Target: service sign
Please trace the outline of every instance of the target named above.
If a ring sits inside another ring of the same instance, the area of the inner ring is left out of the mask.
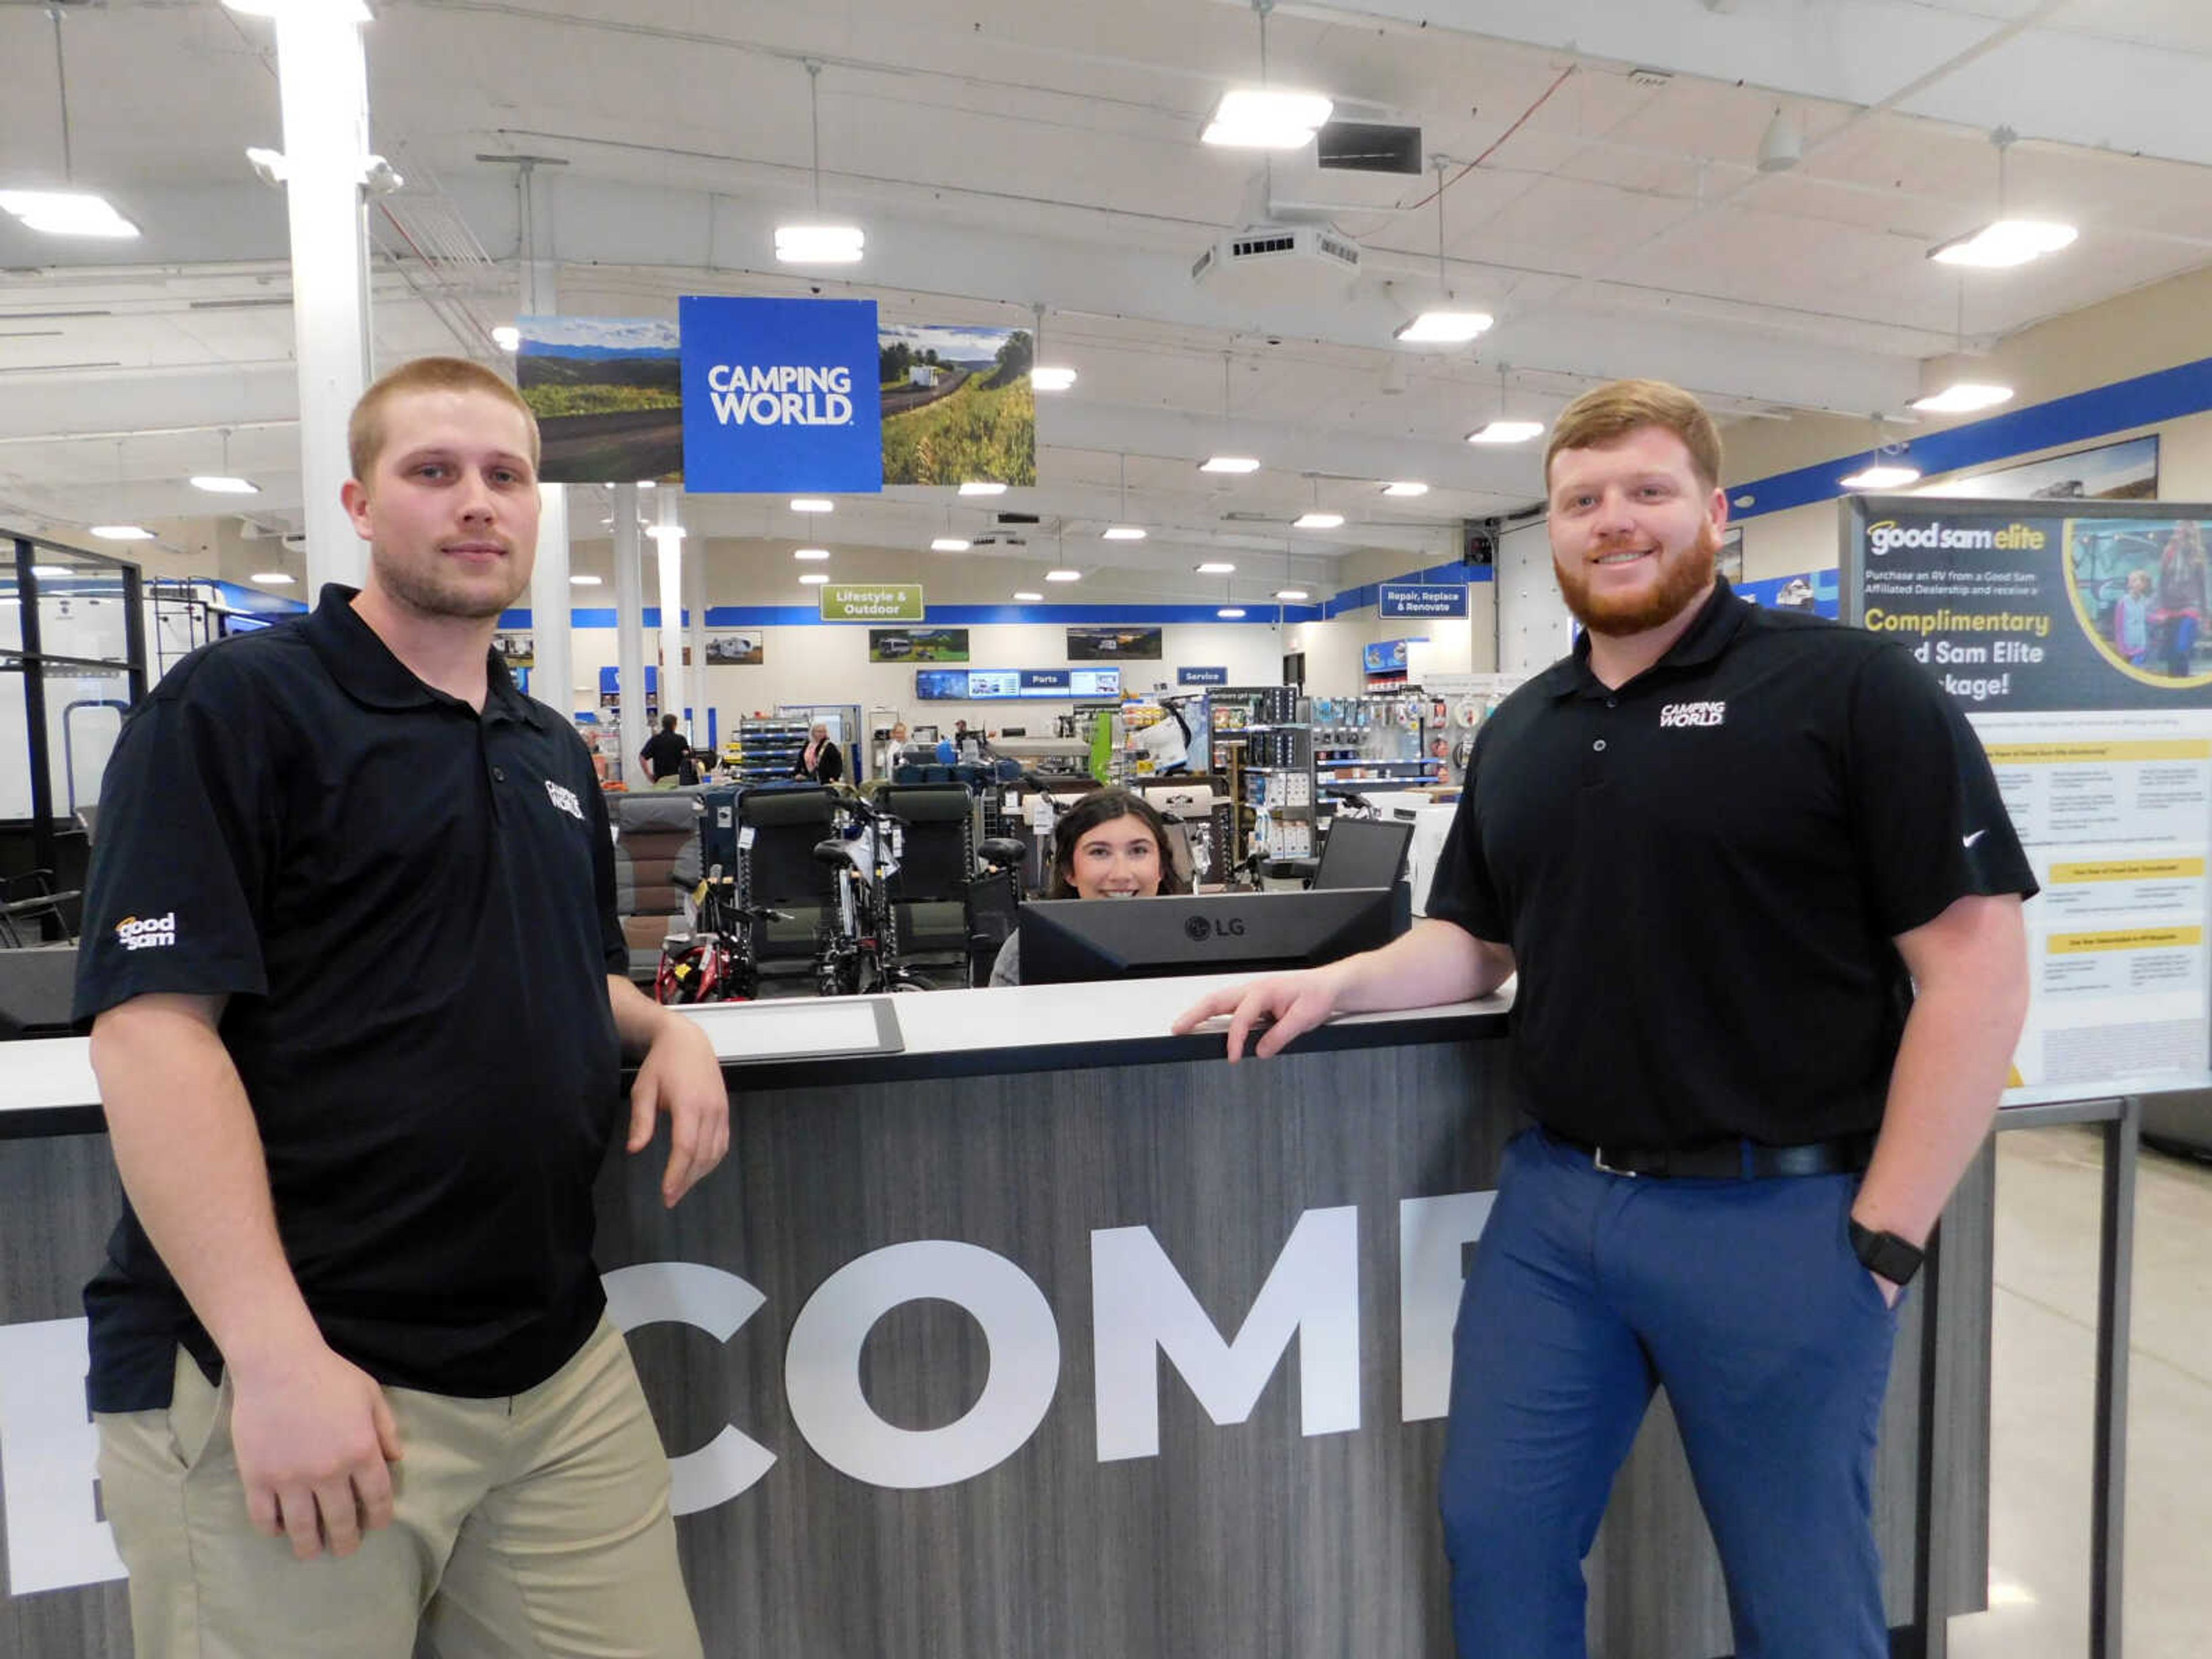
[[[927,618],[921,584],[841,584],[832,582],[818,587],[820,618],[826,622],[880,623],[921,623]]]
[[[1456,618],[1468,616],[1468,588],[1462,584],[1419,584],[1384,582],[1378,586],[1377,613],[1382,618]]]
[[[1177,670],[1177,684],[1185,686],[1225,686],[1229,684],[1226,666],[1182,666]]]
[[[879,492],[884,481],[875,301],[686,296],[680,301],[684,483],[690,493]]]

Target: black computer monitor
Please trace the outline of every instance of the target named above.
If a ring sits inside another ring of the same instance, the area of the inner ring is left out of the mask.
[[[1406,822],[1352,818],[1339,814],[1330,823],[1312,884],[1316,890],[1395,886],[1404,874],[1413,825]]]
[[[1063,900],[1024,904],[1019,922],[1021,975],[1024,984],[1066,983],[1123,977],[1146,978],[1316,966],[1383,945],[1407,930],[1411,921],[1409,889],[1400,885],[1322,892],[1229,894],[1135,899]]]

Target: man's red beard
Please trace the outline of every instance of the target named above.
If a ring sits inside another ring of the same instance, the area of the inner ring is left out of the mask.
[[[1677,554],[1661,550],[1659,580],[1656,585],[1638,593],[1593,595],[1589,568],[1578,560],[1571,569],[1555,559],[1555,570],[1563,599],[1572,615],[1589,632],[1611,636],[1632,636],[1670,622],[1712,581],[1720,536],[1709,520],[1701,522],[1696,542]]]

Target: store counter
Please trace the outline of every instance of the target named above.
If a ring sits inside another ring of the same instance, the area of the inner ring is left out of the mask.
[[[657,1201],[664,1148],[611,1162],[599,1187],[599,1257],[670,1449],[686,1572],[712,1656],[1126,1659],[1441,1659],[1450,1652],[1436,1487],[1457,1291],[1504,1142],[1519,1127],[1504,1000],[1336,1022],[1277,1060],[1225,1066],[1218,1032],[1177,1039],[1166,1027],[1207,981],[1182,979],[712,1009],[697,1015],[729,1063],[735,1111],[729,1161],[672,1213]],[[0,1456],[9,1598],[0,1600],[0,1652],[104,1658],[128,1652],[118,1573],[94,1507],[77,1299],[112,1218],[116,1193],[80,1042],[8,1044],[0,1095]],[[1909,1302],[1886,1413],[1877,1503],[1893,1625],[1979,1606],[1984,1559],[1990,1172],[1984,1157],[1954,1203],[1934,1326]],[[1611,1659],[1710,1659],[1730,1649],[1719,1573],[1663,1401],[1622,1474],[1590,1569],[1592,1653]],[[1923,1329],[1950,1455],[1928,1493],[1947,1582],[1917,1590]]]

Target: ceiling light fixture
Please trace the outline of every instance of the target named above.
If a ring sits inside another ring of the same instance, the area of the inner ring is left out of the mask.
[[[373,20],[362,0],[222,0],[226,8],[242,15],[276,19],[292,10],[303,9],[334,11],[340,21],[360,24],[368,24]]]
[[[1972,413],[2008,403],[2014,394],[2012,387],[1996,383],[1958,380],[1936,392],[1912,401],[1908,406],[1918,412],[1937,414]],[[1968,356],[1965,332],[1966,274],[1963,270],[1960,272],[1955,343],[1957,356],[1962,359]]]
[[[1394,337],[1401,343],[1464,343],[1492,327],[1495,319],[1490,313],[1456,307],[1446,274],[1444,218],[1445,172],[1450,163],[1446,156],[1437,155],[1432,161],[1437,172],[1437,185],[1434,194],[1437,210],[1437,286],[1442,303],[1420,313],[1395,331]]]
[[[1322,511],[1309,511],[1292,521],[1292,528],[1306,530],[1330,530],[1340,527],[1345,522],[1344,515],[1338,513]]]
[[[828,560],[830,556],[830,550],[824,548],[806,547],[795,549],[793,556],[794,560],[803,562],[821,562]]]
[[[137,525],[118,524],[89,526],[89,533],[98,538],[118,541],[139,541],[154,539],[154,532]]]
[[[247,579],[252,583],[269,586],[289,586],[295,584],[295,578],[289,573],[277,571],[272,572],[254,573]]]
[[[1039,365],[1033,368],[1030,375],[1033,391],[1055,392],[1070,389],[1079,378],[1078,372],[1071,367]]]
[[[1203,575],[1227,575],[1235,574],[1237,567],[1233,562],[1206,562],[1194,567],[1195,573]]]
[[[1081,573],[1076,569],[1052,569],[1046,573],[1044,580],[1053,583],[1071,583],[1081,580]]]
[[[689,532],[681,524],[660,524],[657,523],[643,526],[643,532],[647,538],[658,540],[683,540]]]
[[[1501,362],[1498,366],[1498,410],[1497,416],[1484,427],[1468,434],[1467,442],[1485,445],[1511,445],[1528,441],[1541,434],[1546,428],[1544,422],[1510,419],[1508,410],[1508,386],[1509,366]]]
[[[234,495],[251,495],[259,493],[258,487],[242,477],[222,475],[192,475],[188,481],[191,486],[207,493]]]
[[[969,540],[954,536],[945,536],[933,538],[930,544],[930,550],[940,553],[958,553],[969,550],[972,544]]]
[[[490,331],[493,343],[502,351],[511,353],[518,352],[521,339],[520,331],[517,325],[495,325]]]
[[[1942,264],[1989,269],[2011,268],[2067,247],[2078,238],[2075,228],[2060,222],[2007,216],[2008,151],[2019,135],[2008,126],[1999,126],[1990,135],[1998,154],[1997,214],[1995,220],[1972,232],[1947,240],[1928,250],[1929,259]]]
[[[833,513],[836,504],[827,498],[811,497],[793,498],[790,503],[790,510],[797,513],[816,514]]]
[[[1846,489],[1888,489],[1900,488],[1917,481],[1922,476],[1920,470],[1900,459],[1904,454],[1905,445],[1888,446],[1883,441],[1881,415],[1873,416],[1875,445],[1866,465],[1838,481]]]
[[[75,568],[52,565],[33,565],[32,573],[34,578],[43,580],[66,579],[80,574]]]
[[[596,574],[572,573],[569,578],[570,585],[577,586],[596,586],[603,584],[603,579]]]
[[[1308,600],[1310,597],[1309,590],[1292,587],[1277,590],[1273,596],[1277,601],[1294,602]]]
[[[1431,487],[1425,482],[1407,480],[1387,483],[1382,488],[1382,493],[1386,496],[1410,498],[1422,496],[1428,493]]]
[[[1009,486],[1002,482],[976,479],[969,479],[961,483],[957,492],[960,495],[972,497],[994,496],[1005,494]]]
[[[821,174],[819,155],[818,81],[823,64],[810,58],[803,63],[809,77],[811,143],[811,203],[817,219],[810,222],[780,225],[775,230],[776,259],[785,264],[852,264],[861,260],[865,248],[865,232],[856,226],[821,222]]]
[[[1256,459],[1243,457],[1218,455],[1209,458],[1200,465],[1199,470],[1204,472],[1228,474],[1248,474],[1258,471],[1262,464]]]
[[[797,580],[802,585],[818,586],[828,583],[830,578],[826,573],[816,572],[806,572],[800,574]]]
[[[1042,593],[1030,591],[1017,591],[1012,597],[1016,602],[1025,603],[1041,603],[1043,597]]]
[[[1201,134],[1202,143],[1213,147],[1279,150],[1297,149],[1313,141],[1317,131],[1332,118],[1334,101],[1323,94],[1262,88],[1239,88],[1224,94]],[[1264,37],[1265,12],[1261,23]]]
[[[1147,532],[1144,528],[1127,522],[1129,517],[1127,507],[1127,454],[1125,451],[1119,455],[1119,522],[1109,526],[1103,532],[1103,540],[1133,542],[1146,539]]]
[[[138,227],[121,215],[103,196],[76,190],[61,7],[49,8],[53,33],[60,119],[64,190],[0,190],[0,209],[17,218],[27,229],[45,234],[125,240],[138,237]]]
[[[1237,620],[1244,618],[1247,613],[1244,609],[1238,607],[1224,607],[1217,610],[1217,617],[1222,619]]]

